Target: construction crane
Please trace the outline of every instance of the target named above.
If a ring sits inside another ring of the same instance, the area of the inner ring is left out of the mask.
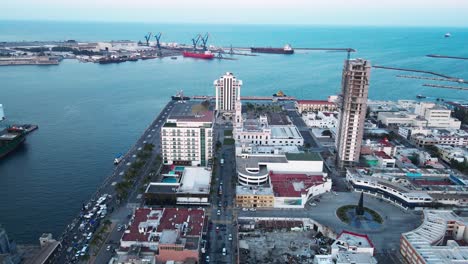
[[[149,46],[149,42],[152,36],[152,34],[150,31],[146,36],[145,34],[146,46]]]
[[[162,56],[160,41],[162,33],[160,32],[156,34],[154,34],[154,36],[156,40],[156,46],[158,50],[157,53],[158,56]]]
[[[192,38],[193,48],[195,51],[196,49],[196,48],[200,40],[201,36],[199,33],[195,38]]]
[[[206,33],[204,37],[201,38],[202,43],[203,43],[202,45],[203,51],[207,51],[207,49],[206,45],[209,37],[209,33]]]

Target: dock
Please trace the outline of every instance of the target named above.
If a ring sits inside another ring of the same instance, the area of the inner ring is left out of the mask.
[[[396,75],[396,77],[401,78],[415,79],[426,80],[440,81],[451,82],[464,83],[468,83],[468,81],[466,81],[463,79],[455,79],[439,78],[435,78],[419,76],[409,75]]]
[[[58,59],[46,56],[32,56],[34,57],[26,56],[19,56],[17,57],[10,57],[0,58],[0,66],[31,65],[56,65],[60,64]]]
[[[264,96],[241,96],[241,100],[250,101],[271,101],[275,100],[284,101],[294,101],[297,99],[294,97],[288,97],[290,96],[284,97]],[[214,98],[216,97],[212,96],[195,95],[190,97],[191,99],[200,100],[207,100],[216,99]]]
[[[426,55],[427,57],[436,58],[440,58],[453,59],[464,60],[468,60],[468,57],[453,56],[443,55],[433,54],[430,54]]]
[[[393,67],[383,66],[374,65],[373,68],[382,69],[392,70],[399,71],[414,72],[419,73],[423,73],[437,76],[442,77],[448,79],[460,79],[462,78],[457,78],[443,74],[430,71],[421,70],[404,68]]]
[[[423,84],[422,86],[428,87],[441,88],[457,90],[461,90],[468,91],[468,87],[451,86],[445,85],[429,84]]]

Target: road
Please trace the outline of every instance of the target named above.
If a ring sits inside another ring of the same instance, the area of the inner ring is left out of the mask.
[[[170,101],[162,110],[152,123],[145,130],[142,135],[124,156],[121,162],[115,166],[113,173],[108,177],[104,181],[89,201],[83,205],[88,204],[92,207],[97,199],[103,194],[109,194],[113,198],[106,201],[108,213],[104,219],[94,215],[91,219],[86,219],[82,217],[90,211],[83,208],[68,226],[60,238],[63,248],[52,263],[75,263],[87,259],[82,257],[78,258],[75,254],[91,241],[92,237],[89,239],[84,238],[84,234],[88,234],[98,229],[99,225],[108,219],[112,223],[109,227],[110,233],[106,238],[102,248],[92,248],[88,252],[93,252],[98,254],[90,257],[91,262],[100,263],[107,263],[112,256],[112,250],[106,251],[107,245],[111,245],[113,249],[117,247],[122,233],[117,230],[117,226],[128,222],[128,216],[132,214],[134,208],[141,203],[141,197],[138,190],[142,187],[144,177],[154,168],[156,156],[160,153],[160,130],[174,105],[175,101]],[[155,146],[147,163],[143,165],[126,200],[120,201],[116,200],[115,184],[123,180],[124,174],[131,164],[136,161],[137,155],[142,149],[145,144],[152,144]]]
[[[215,174],[217,178],[213,187],[215,190],[211,197],[211,206],[207,209],[210,221],[207,236],[208,246],[207,253],[203,256],[202,261],[207,263],[207,256],[209,256],[210,263],[234,263],[237,256],[237,229],[234,225],[236,221],[236,213],[234,201],[235,193],[235,150],[234,145],[223,145],[216,155],[218,158]],[[217,137],[222,143],[224,136],[224,130],[233,128],[229,125],[223,124],[215,127]],[[224,165],[220,164],[220,159],[224,159]],[[226,248],[226,254],[223,256],[223,248]],[[220,185],[222,190],[220,195]]]

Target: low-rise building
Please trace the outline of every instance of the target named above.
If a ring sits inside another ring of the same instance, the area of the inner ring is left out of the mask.
[[[187,167],[170,165],[172,166],[164,167],[164,173],[161,174],[161,182],[150,182],[147,187],[144,194],[145,202],[148,205],[209,205],[209,198],[211,178],[212,173],[208,168],[202,167]]]
[[[274,197],[274,208],[304,208],[307,202],[310,198],[331,191],[332,182],[331,179],[322,175],[314,175],[291,173],[270,173],[270,186],[272,186]]]
[[[454,160],[461,163],[467,161],[468,161],[468,150],[465,148],[455,147],[444,145],[436,145],[439,154],[442,160],[443,160],[448,163],[449,163],[453,160]]]
[[[339,234],[334,242],[331,247],[331,256],[336,257],[338,253],[343,252],[360,253],[364,253],[373,256],[374,254],[374,246],[372,242],[367,235],[348,231],[344,230]]]
[[[334,242],[331,246],[331,255],[316,255],[314,258],[314,264],[338,264],[336,263],[345,264],[376,264],[377,260],[373,257],[374,253],[374,246],[372,242],[367,235],[350,232],[345,230],[339,234]]]
[[[463,146],[468,146],[468,132],[458,129],[434,129],[429,131],[424,131],[424,133],[411,133],[410,140],[415,144],[420,147],[428,146],[433,145],[447,145],[465,147]]]
[[[329,128],[336,128],[336,127],[338,123],[337,115],[338,117],[338,112],[324,112],[320,111],[316,113],[314,112],[307,112],[302,114],[302,118],[308,127]]]
[[[408,264],[414,264],[425,263],[430,264],[444,264],[467,263],[468,261],[468,231],[466,219],[456,215],[453,211],[445,210],[424,210],[424,222],[415,230],[402,234],[401,239],[400,252]]]
[[[303,208],[308,200],[314,196],[322,194],[331,190],[332,182],[330,178],[323,172],[323,162],[318,154],[312,153],[287,153],[283,154],[262,154],[252,155],[244,154],[237,158],[238,185],[236,191],[236,204],[240,207],[263,207],[286,208]]]
[[[277,173],[305,173],[319,175],[326,175],[323,171],[323,161],[318,153],[286,153],[284,154],[243,154],[240,156],[236,157],[236,166],[238,177],[238,184],[246,186],[256,186],[269,183],[268,182],[270,171]]]
[[[297,127],[290,123],[288,119],[280,114],[273,113],[265,114],[258,116],[248,116],[242,114],[242,108],[241,103],[239,100],[236,104],[235,122],[235,126],[233,130],[233,136],[237,144],[244,145],[250,144],[261,145],[284,146],[301,146],[304,144],[304,140]]]
[[[272,188],[269,186],[239,186],[239,184],[236,188],[236,206],[246,208],[273,208],[275,199]]]
[[[381,198],[404,208],[422,208],[443,205],[447,207],[464,207],[468,206],[468,188],[466,185],[468,178],[464,175],[456,175],[451,171],[443,169],[400,169],[396,168],[380,169],[358,168],[347,168],[346,179],[355,190],[364,192]]]
[[[331,96],[326,100],[297,100],[295,104],[296,108],[299,113],[315,111],[337,111],[338,109],[336,103],[336,96]]]
[[[205,210],[188,208],[160,208],[156,209],[148,208],[137,208],[128,225],[120,241],[119,255],[124,255],[129,253],[133,247],[139,247],[143,251],[152,251],[155,256],[158,263],[165,263],[168,261],[178,261],[182,262],[187,261],[199,262],[199,252],[203,228],[205,221]]]
[[[450,128],[459,129],[462,123],[457,119],[451,117],[451,110],[441,105],[438,105],[434,103],[425,102],[421,102],[412,109],[406,109],[395,112],[394,111],[388,112],[379,112],[377,115],[377,119],[387,126],[390,125],[423,127],[442,128]]]

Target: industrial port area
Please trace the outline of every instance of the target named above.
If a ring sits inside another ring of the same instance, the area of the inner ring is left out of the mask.
[[[204,35],[200,34],[191,39],[191,44],[182,44],[174,42],[166,42],[162,41],[162,33],[149,33],[144,36],[144,41],[138,41],[124,40],[104,42],[82,42],[74,40],[58,41],[9,42],[0,42],[0,66],[29,65],[58,65],[62,59],[76,59],[82,62],[90,62],[102,64],[119,63],[130,61],[134,61],[169,57],[174,60],[180,57],[184,57],[209,60],[215,59],[236,60],[240,56],[257,56],[260,54],[281,54],[292,55],[295,51],[304,50],[311,50],[355,52],[353,48],[294,48],[290,45],[286,44],[282,47],[220,47],[208,44],[210,33],[205,33]]]

